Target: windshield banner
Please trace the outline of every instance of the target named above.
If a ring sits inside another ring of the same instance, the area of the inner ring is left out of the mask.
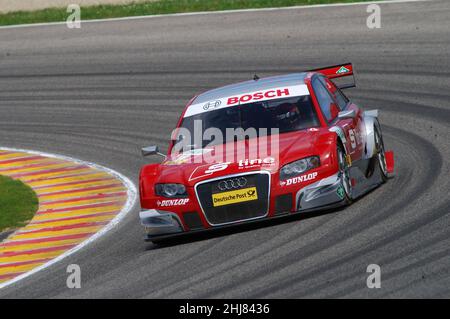
[[[218,99],[190,105],[186,111],[184,118],[199,114],[228,107],[250,103],[281,98],[309,95],[310,94],[306,85],[302,84],[302,85],[273,88],[246,93],[233,96],[229,96]]]

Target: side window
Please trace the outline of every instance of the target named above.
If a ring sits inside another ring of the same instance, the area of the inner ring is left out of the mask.
[[[337,88],[335,92],[336,99],[341,110],[344,110],[347,106],[348,102],[349,104],[349,99],[343,94],[339,88]]]
[[[318,78],[315,78],[312,83],[313,88],[317,99],[321,109],[324,115],[328,122],[331,122],[337,115],[338,111],[335,110],[336,106],[335,102],[328,91]]]
[[[347,97],[341,92],[339,88],[337,88],[333,82],[326,78],[325,79],[321,78],[320,77],[321,82],[326,86],[333,97],[335,99],[340,110],[344,110],[346,107],[349,101]]]

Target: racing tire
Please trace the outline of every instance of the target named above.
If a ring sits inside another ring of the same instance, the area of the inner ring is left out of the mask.
[[[350,204],[352,201],[352,186],[350,176],[348,171],[349,167],[346,158],[345,150],[341,144],[338,144],[337,151],[337,155],[339,167],[339,176],[341,180],[341,186],[343,190],[338,189],[338,196],[342,198],[346,203],[346,204]]]
[[[380,170],[380,176],[383,183],[384,183],[388,180],[388,176],[386,160],[385,153],[384,142],[382,137],[381,130],[378,123],[378,125],[375,125],[374,134],[375,143],[376,155],[375,154]]]

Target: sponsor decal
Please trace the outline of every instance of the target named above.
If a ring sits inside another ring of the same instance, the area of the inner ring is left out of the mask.
[[[292,86],[279,87],[263,90],[250,92],[234,96],[226,96],[219,99],[206,102],[196,103],[195,102],[189,106],[184,115],[184,117],[188,117],[213,110],[220,109],[237,105],[280,98],[309,95],[309,90],[305,84]]]
[[[363,143],[363,139],[361,133],[361,131],[357,129],[350,129],[348,130],[349,140],[349,145],[352,149],[356,149],[358,144],[362,144]],[[334,132],[339,136],[344,145],[344,147],[347,152],[347,140],[344,132],[343,129],[337,126],[334,126],[329,129],[329,131]]]
[[[181,199],[163,200],[159,200],[157,201],[157,205],[160,207],[179,206],[182,206],[187,204],[190,200],[189,198],[181,198]]]
[[[226,163],[220,163],[214,164],[210,166],[205,170],[205,174],[208,175],[210,175],[216,172],[225,170],[229,165],[231,163],[227,162],[224,162]]]
[[[265,166],[270,166],[274,164],[275,162],[275,158],[271,157],[267,157],[263,159],[254,159],[248,160],[250,159],[241,160],[239,161],[238,166],[240,169],[243,169],[255,166],[260,166],[258,165]]]
[[[280,184],[282,186],[288,186],[293,185],[304,182],[316,179],[318,172],[315,172],[311,173],[288,179],[285,181],[281,181]]]
[[[214,173],[222,171],[227,169],[231,162],[224,162],[222,163],[218,163],[211,165],[207,165],[205,168],[205,165],[200,166],[195,169],[192,173],[189,178],[190,181],[201,178],[213,175]]]
[[[285,88],[281,89],[277,89],[264,91],[261,91],[249,94],[246,94],[238,96],[229,97],[227,100],[227,105],[234,105],[240,103],[248,103],[260,100],[265,100],[269,99],[285,97],[290,96],[290,93],[289,88]]]
[[[217,163],[212,165],[206,166],[201,166],[197,167],[191,175],[189,180],[193,180],[204,177],[210,176],[218,172],[226,170],[233,162],[225,162],[221,163]],[[245,169],[252,168],[256,166],[261,167],[265,167],[275,165],[276,161],[274,157],[267,157],[262,159],[258,158],[259,159],[251,159],[240,160],[238,163],[238,169]]]
[[[349,72],[351,71],[344,66],[343,66],[341,67],[340,67],[336,73],[337,74],[344,74]]]
[[[205,111],[210,109],[214,109],[218,107],[222,104],[222,101],[220,100],[214,100],[216,101],[212,101],[205,103],[207,104],[204,104],[203,108]]]
[[[213,206],[215,207],[248,201],[257,200],[258,198],[257,191],[256,187],[249,187],[249,188],[213,194],[212,196]]]
[[[355,130],[354,129],[350,129],[349,131],[349,135],[350,143],[352,148],[355,149],[357,145],[356,136]]]
[[[345,192],[343,187],[341,186],[340,185],[336,191],[337,194],[340,199],[343,199],[345,195]]]

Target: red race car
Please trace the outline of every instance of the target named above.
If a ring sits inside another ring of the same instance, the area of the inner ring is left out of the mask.
[[[298,73],[252,80],[211,90],[194,97],[186,107],[172,136],[167,155],[161,154],[156,145],[141,149],[144,156],[158,154],[164,157],[163,163],[145,165],[140,172],[140,195],[141,207],[140,220],[146,231],[146,240],[156,243],[181,234],[205,231],[265,219],[346,205],[386,181],[389,175],[393,173],[394,159],[392,151],[385,151],[377,110],[364,111],[345,96],[340,90],[355,86],[355,82],[352,63],[340,65]]]

